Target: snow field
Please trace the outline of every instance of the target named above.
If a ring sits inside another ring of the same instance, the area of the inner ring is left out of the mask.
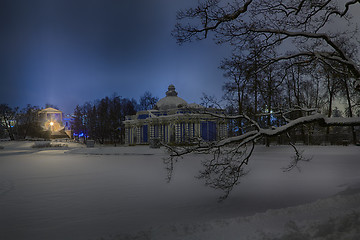
[[[248,167],[250,171],[226,201],[218,204],[217,199],[221,193],[203,186],[202,182],[194,178],[200,169],[204,155],[189,155],[177,163],[172,181],[166,184],[166,172],[162,159],[168,155],[161,149],[151,149],[147,146],[85,148],[72,145],[66,149],[34,150],[26,143],[15,144],[11,143],[0,150],[0,239],[124,239],[128,238],[139,239],[227,239],[261,239],[261,231],[269,237],[273,233],[280,234],[285,224],[290,221],[295,221],[301,226],[332,217],[330,213],[339,216],[358,209],[359,197],[356,190],[359,186],[360,148],[355,146],[341,147],[304,147],[306,156],[312,157],[312,161],[301,163],[301,172],[295,171],[283,173],[281,167],[286,167],[293,152],[289,146],[277,146],[268,148],[257,146]],[[352,194],[333,196],[351,187],[353,190]]]

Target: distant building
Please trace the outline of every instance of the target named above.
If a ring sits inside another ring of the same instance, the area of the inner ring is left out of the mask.
[[[170,85],[165,97],[159,100],[153,110],[141,111],[135,115],[127,116],[124,122],[125,126],[125,144],[148,144],[151,139],[158,139],[163,142],[168,143],[178,143],[178,144],[191,142],[195,139],[200,138],[205,141],[215,141],[227,137],[227,127],[226,122],[222,119],[214,117],[204,112],[205,107],[197,104],[189,104],[183,99],[177,96],[174,85]],[[210,111],[214,113],[222,113],[222,109],[206,109],[206,111]]]
[[[40,110],[38,113],[40,123],[44,131],[50,131],[52,137],[69,137],[72,135],[68,135],[65,131],[63,121],[63,114],[60,110],[53,108],[49,107],[51,108],[47,108]]]

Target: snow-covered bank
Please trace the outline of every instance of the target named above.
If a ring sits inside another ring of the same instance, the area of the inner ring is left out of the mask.
[[[291,240],[298,239],[305,240],[354,239],[360,239],[360,189],[356,189],[358,193],[346,194],[341,194],[325,199],[318,200],[312,203],[280,209],[272,210],[246,217],[242,217],[229,219],[221,219],[200,223],[168,225],[151,228],[131,235],[121,235],[113,236],[104,239],[131,239],[144,240],[148,239],[165,240],[169,239],[176,240],[198,240],[202,239],[211,240],[215,239],[238,240]]]
[[[31,152],[20,152],[31,150],[31,146],[24,146],[21,142],[19,146],[6,146],[0,152],[0,239],[51,239],[82,240],[106,238],[113,239],[108,236],[139,236],[140,231],[144,238],[152,235],[154,239],[186,239],[224,239],[231,239],[229,235],[221,235],[232,232],[239,239],[237,229],[249,229],[249,234],[262,230],[266,234],[281,232],[285,223],[291,220],[301,227],[303,223],[318,216],[325,221],[334,208],[338,210],[339,216],[358,208],[353,202],[360,203],[356,190],[346,191],[351,195],[332,196],[349,188],[356,189],[359,182],[360,157],[360,148],[355,146],[341,147],[304,147],[306,156],[313,157],[311,161],[301,164],[301,172],[295,171],[283,173],[281,168],[287,165],[293,152],[289,146],[279,146],[267,148],[258,145],[249,165],[250,172],[224,203],[218,203],[219,192],[208,188],[194,178],[201,166],[204,155],[188,155],[175,166],[174,180],[167,184],[163,160],[168,155],[161,149],[151,149],[147,146],[123,147],[103,147],[87,148],[72,146],[66,149],[44,149]]]

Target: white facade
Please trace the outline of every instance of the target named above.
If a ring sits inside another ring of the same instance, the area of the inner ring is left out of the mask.
[[[187,104],[185,100],[177,96],[174,85],[170,85],[165,97],[158,101],[158,102],[153,110],[139,112],[135,115],[127,116],[124,122],[125,126],[125,144],[148,144],[151,139],[158,139],[165,143],[188,143],[192,142],[196,139],[200,138],[206,141],[214,141],[227,137],[227,125],[223,119],[217,118],[205,113],[205,108],[196,104]],[[216,113],[220,113],[223,111],[219,109],[206,109],[206,111],[210,111]]]

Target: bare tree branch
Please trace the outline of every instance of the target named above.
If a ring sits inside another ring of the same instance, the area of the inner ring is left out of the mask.
[[[226,71],[232,82],[226,86],[231,103],[236,102],[238,109],[234,111],[238,115],[227,115],[222,113],[208,112],[204,109],[202,113],[231,122],[235,132],[231,137],[212,143],[194,141],[194,145],[184,148],[177,148],[168,146],[172,157],[180,157],[190,153],[211,153],[214,158],[204,163],[205,170],[201,175],[211,187],[223,189],[226,197],[245,172],[243,168],[249,160],[254,146],[257,141],[288,133],[294,128],[301,129],[304,137],[305,126],[314,126],[314,122],[322,127],[339,126],[360,126],[360,117],[340,118],[327,117],[313,110],[323,107],[326,94],[322,92],[325,87],[322,80],[328,76],[328,71],[332,71],[335,78],[342,78],[345,86],[341,88],[346,94],[351,109],[350,88],[360,89],[360,70],[356,36],[357,29],[351,29],[350,14],[351,7],[360,2],[360,0],[337,1],[333,0],[275,0],[271,1],[259,0],[239,0],[234,3],[221,6],[221,0],[207,0],[196,8],[177,14],[180,21],[188,20],[188,24],[178,23],[173,33],[179,43],[207,38],[209,33],[213,32],[216,43],[230,43],[234,48],[233,59],[223,62],[222,69]],[[295,153],[293,160],[285,170],[298,169],[298,163],[306,160],[296,146],[290,141]],[[334,30],[331,26],[333,20],[347,21],[350,31]],[[283,90],[287,90],[286,103],[283,96],[278,96]],[[356,85],[348,84],[347,79],[355,79]],[[327,91],[331,94],[330,103],[334,96],[333,88]],[[276,118],[276,125],[270,121],[272,117]],[[243,106],[246,99],[248,106]],[[281,109],[291,109],[286,112]],[[353,137],[355,144],[357,137]],[[291,52],[285,50],[292,48]]]
[[[254,0],[249,0],[245,2],[243,6],[240,7],[229,13],[220,14],[217,12],[215,12],[214,16],[209,16],[209,9],[213,8],[217,5],[219,1],[213,0],[209,0],[204,4],[195,9],[190,9],[186,12],[180,11],[177,16],[179,20],[186,18],[202,17],[202,27],[193,27],[189,25],[183,26],[185,25],[178,24],[175,26],[175,30],[173,34],[177,39],[179,44],[190,41],[192,37],[196,36],[196,34],[200,33],[204,33],[204,37],[196,38],[199,40],[207,37],[209,31],[212,31],[216,29],[223,23],[229,22],[236,19],[243,13],[247,12],[249,6]]]
[[[306,109],[296,108],[292,110],[284,112],[280,111],[271,114],[282,116],[286,121],[284,125],[267,129],[261,128],[259,124],[244,114],[234,116],[230,116],[208,112],[209,115],[219,118],[226,119],[237,119],[242,118],[247,120],[255,129],[238,136],[231,137],[215,142],[204,142],[200,139],[191,146],[185,147],[176,147],[163,144],[170,152],[170,156],[166,161],[168,172],[168,179],[170,179],[175,163],[179,157],[192,153],[201,153],[210,154],[214,157],[203,162],[204,170],[201,170],[198,178],[205,180],[205,184],[213,188],[222,190],[225,193],[221,196],[220,200],[227,198],[231,191],[239,182],[241,177],[247,173],[244,168],[247,165],[255,147],[255,143],[262,138],[276,136],[284,133],[288,135],[290,130],[299,126],[316,123],[323,127],[334,126],[360,126],[360,117],[346,118],[339,117],[335,118],[327,117],[325,115],[317,113],[291,120],[285,116],[296,111],[303,111],[311,114],[316,109]],[[300,169],[297,163],[311,160],[308,158],[304,158],[302,152],[298,150],[294,143],[290,142],[290,144],[293,148],[295,152],[293,159],[287,167],[283,168],[284,171],[289,171],[295,168]]]

